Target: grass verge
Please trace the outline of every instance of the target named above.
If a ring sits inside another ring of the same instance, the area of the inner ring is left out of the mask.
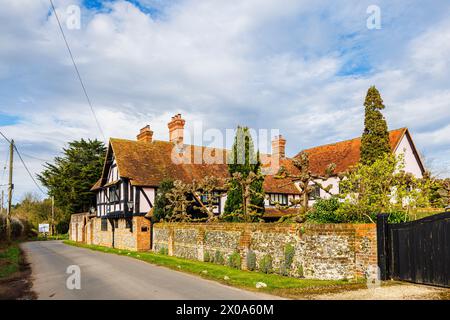
[[[18,243],[12,242],[14,243],[6,244],[7,243],[0,244],[0,279],[6,278],[15,273],[19,271],[20,259],[21,252]]]
[[[351,282],[344,280],[323,280],[291,278],[275,274],[266,274],[258,272],[254,272],[235,269],[230,267],[211,263],[185,259],[149,252],[139,252],[117,249],[94,245],[83,244],[68,240],[62,242],[66,244],[98,251],[126,256],[148,262],[153,264],[196,275],[206,279],[213,280],[228,285],[249,290],[273,294],[289,298],[304,298],[308,299],[311,295],[348,290],[354,290],[364,288],[365,282]],[[256,282],[262,282],[266,284],[267,288],[256,289]]]
[[[20,241],[8,242],[0,242],[0,300],[32,299],[36,299],[36,295],[31,290],[31,269],[29,265],[26,261],[25,255],[22,251],[19,246]]]

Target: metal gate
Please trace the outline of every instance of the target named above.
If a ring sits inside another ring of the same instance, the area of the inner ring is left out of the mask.
[[[387,215],[379,215],[377,222],[378,256],[378,263],[382,280],[392,279],[446,287],[450,287],[450,212],[438,214],[418,220],[404,223],[392,224],[387,224]]]

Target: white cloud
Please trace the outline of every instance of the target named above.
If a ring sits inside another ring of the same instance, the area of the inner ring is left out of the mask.
[[[181,112],[187,120],[187,130],[195,121],[203,121],[204,127],[224,129],[243,124],[258,128],[278,128],[287,138],[288,154],[293,155],[303,148],[356,136],[362,131],[363,102],[367,88],[373,84],[379,87],[387,107],[385,113],[391,128],[409,126],[419,147],[431,158],[444,164],[448,155],[445,150],[449,144],[447,124],[450,120],[449,78],[450,28],[445,12],[449,4],[437,0],[428,8],[409,5],[407,1],[380,1],[383,29],[375,31],[366,30],[366,9],[370,1],[350,1],[332,5],[327,1],[268,1],[250,0],[237,2],[217,1],[177,1],[141,0],[142,6],[150,5],[160,13],[147,15],[127,1],[105,2],[105,10],[83,10],[81,30],[66,30],[66,34],[102,127],[107,136],[134,138],[140,127],[150,123],[157,139],[168,139],[167,123],[171,115]],[[55,20],[46,1],[25,0],[13,1],[0,0],[1,9],[0,16],[0,112],[20,116],[18,123],[0,128],[30,154],[45,158],[52,157],[68,141],[73,139],[101,137],[78,82]],[[26,175],[18,171],[17,194],[34,189]],[[64,22],[66,6],[81,1],[54,1]],[[30,158],[29,162],[35,172],[40,171],[40,162]],[[0,151],[5,151],[6,146],[2,144]]]

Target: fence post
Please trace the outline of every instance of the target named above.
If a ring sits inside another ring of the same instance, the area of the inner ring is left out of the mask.
[[[388,214],[378,214],[377,217],[377,246],[378,266],[380,270],[380,280],[389,280],[388,257],[387,259],[388,251],[387,245],[388,243],[388,230],[387,232],[388,224]]]

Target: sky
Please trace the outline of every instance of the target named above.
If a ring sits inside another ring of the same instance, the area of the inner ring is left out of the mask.
[[[114,137],[134,139],[140,128],[150,123],[155,139],[168,140],[167,123],[174,114],[181,113],[186,120],[186,129],[189,133],[195,125],[222,131],[244,125],[256,129],[277,129],[287,140],[287,155],[292,156],[305,148],[357,137],[362,133],[364,112],[363,103],[368,88],[373,84],[379,89],[386,106],[384,113],[390,129],[408,127],[427,167],[442,177],[450,176],[450,18],[450,3],[446,0],[415,1],[407,0],[388,1],[256,0],[229,1],[159,0],[101,1],[53,0],[105,138],[98,127],[81,88],[48,0],[0,0],[0,131],[14,140],[32,174],[39,173],[45,161],[51,161],[69,141],[84,138],[105,140]],[[14,202],[19,201],[26,192],[41,193],[16,158]],[[8,144],[3,139],[0,143],[0,186],[8,181],[4,166],[7,158]],[[371,4],[380,7],[380,29],[367,28],[367,21],[371,14],[366,11]],[[73,14],[69,9],[74,5],[80,8],[80,28],[73,28]]]

